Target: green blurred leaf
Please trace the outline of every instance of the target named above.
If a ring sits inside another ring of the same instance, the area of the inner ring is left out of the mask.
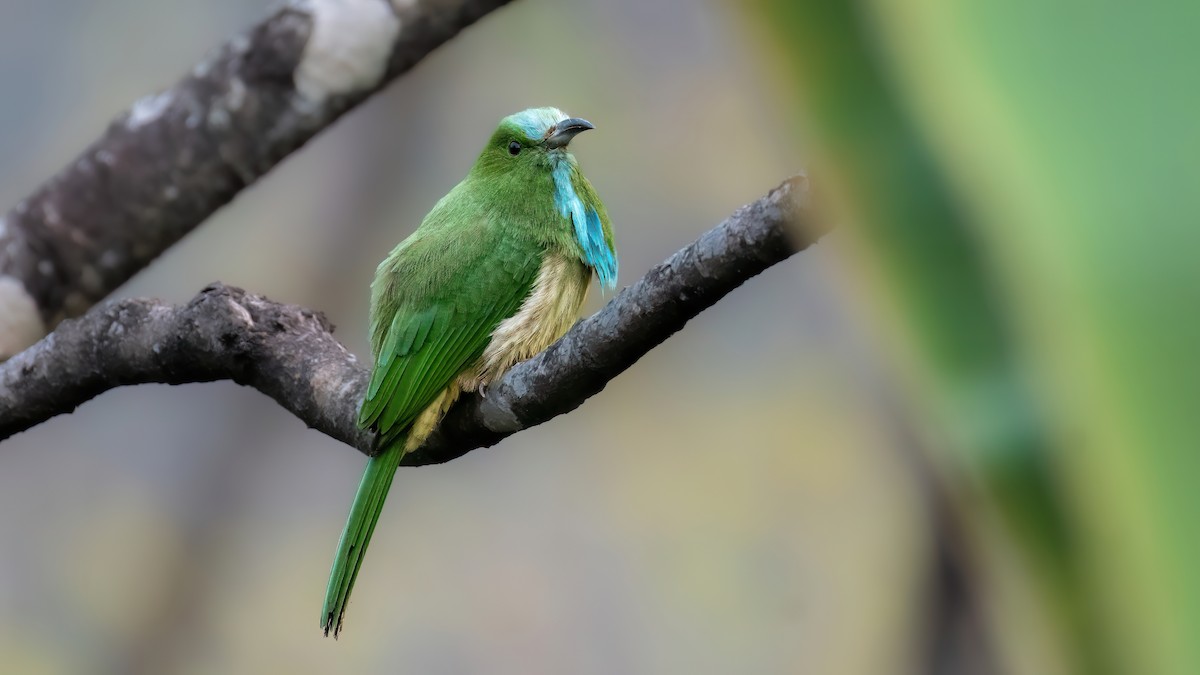
[[[1058,414],[1065,482],[1088,554],[1089,574],[1119,664],[1125,672],[1200,673],[1200,582],[1193,573],[1200,561],[1195,522],[1200,512],[1200,492],[1192,485],[1200,470],[1200,431],[1195,410],[1200,401],[1199,319],[1200,187],[1200,90],[1195,86],[1200,8],[1196,3],[1102,3],[1085,5],[989,2],[964,4],[933,0],[897,9],[876,3],[900,84],[946,170],[954,176],[980,236],[994,247],[999,280],[1009,291],[1012,319],[1026,335]]]
[[[1187,592],[1186,604],[1141,597],[1141,575],[1161,579],[1197,551],[1186,529],[1199,500],[1180,477],[1197,475],[1195,428],[1185,411],[1200,401],[1186,346],[1195,344],[1196,284],[1186,262],[1195,255],[1195,156],[1169,147],[1178,111],[1196,110],[1194,89],[1177,82],[1180,106],[1161,112],[1144,77],[1178,78],[1179,67],[1148,68],[1166,47],[1110,42],[1115,35],[1160,40],[1155,21],[1133,11],[1053,8],[1037,3],[845,3],[765,0],[759,2],[800,100],[800,133],[811,149],[815,180],[829,186],[833,216],[845,222],[865,253],[888,326],[898,327],[894,346],[927,438],[980,486],[984,504],[968,503],[981,530],[995,507],[1038,577],[1031,589],[1051,613],[1069,669],[1093,674],[1153,662],[1153,672],[1200,672],[1200,662],[1174,626],[1196,626],[1196,584],[1179,573],[1172,582]],[[1096,559],[1097,546],[1128,538],[1140,545],[1119,564]],[[1173,241],[1134,234],[1153,229],[1186,236]],[[1145,534],[1174,519],[1175,537]],[[1196,148],[1195,124],[1176,144]],[[1001,630],[1029,630],[1012,619]],[[1157,326],[1154,346],[1143,337]],[[1135,626],[1130,616],[1154,618]],[[1009,638],[1010,652],[1024,646]],[[1030,663],[1010,653],[1011,663]]]

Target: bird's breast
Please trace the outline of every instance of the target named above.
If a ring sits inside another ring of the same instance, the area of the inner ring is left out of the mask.
[[[556,341],[574,325],[587,294],[592,271],[580,261],[557,252],[549,252],[544,259],[531,291],[516,313],[497,326],[478,364],[460,379],[460,386],[466,390],[474,390],[495,380],[514,364],[532,357]]]

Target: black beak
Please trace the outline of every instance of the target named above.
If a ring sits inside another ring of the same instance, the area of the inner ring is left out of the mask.
[[[569,118],[559,122],[550,129],[546,137],[546,145],[552,149],[566,147],[573,137],[582,132],[587,130],[594,129],[594,125],[586,120],[579,118]]]

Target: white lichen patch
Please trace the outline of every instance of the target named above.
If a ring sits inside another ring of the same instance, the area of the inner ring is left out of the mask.
[[[312,29],[299,64],[294,72],[295,89],[311,103],[322,103],[329,97],[361,91],[377,85],[383,78],[392,49],[400,29],[400,22],[387,0],[311,0],[303,4],[312,17]]]
[[[235,321],[249,327],[253,327],[255,323],[251,314],[244,306],[228,298],[227,303],[231,311]]]
[[[229,128],[231,123],[231,117],[228,111],[222,108],[214,107],[209,112],[207,118],[207,128],[212,131],[221,131]]]
[[[246,86],[240,78],[234,77],[230,80],[228,90],[224,98],[226,107],[231,111],[237,111],[241,108],[245,101],[247,90]]]
[[[0,276],[0,360],[4,360],[18,353],[34,343],[46,334],[46,328],[39,313],[36,303],[19,280],[10,276]]]
[[[43,217],[44,222],[48,225],[53,226],[61,225],[62,221],[61,216],[53,201],[47,200],[42,203]]]
[[[130,110],[126,125],[131,130],[136,129],[157,119],[165,112],[172,102],[173,96],[169,90],[161,93],[144,97],[135,102]]]

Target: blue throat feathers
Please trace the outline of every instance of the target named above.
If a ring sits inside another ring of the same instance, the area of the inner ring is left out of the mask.
[[[618,266],[617,258],[606,242],[599,215],[595,209],[586,207],[573,186],[571,174],[571,162],[564,157],[555,163],[552,174],[555,190],[555,202],[561,215],[573,223],[575,236],[583,251],[586,263],[594,269],[603,289],[611,290],[615,288]]]

